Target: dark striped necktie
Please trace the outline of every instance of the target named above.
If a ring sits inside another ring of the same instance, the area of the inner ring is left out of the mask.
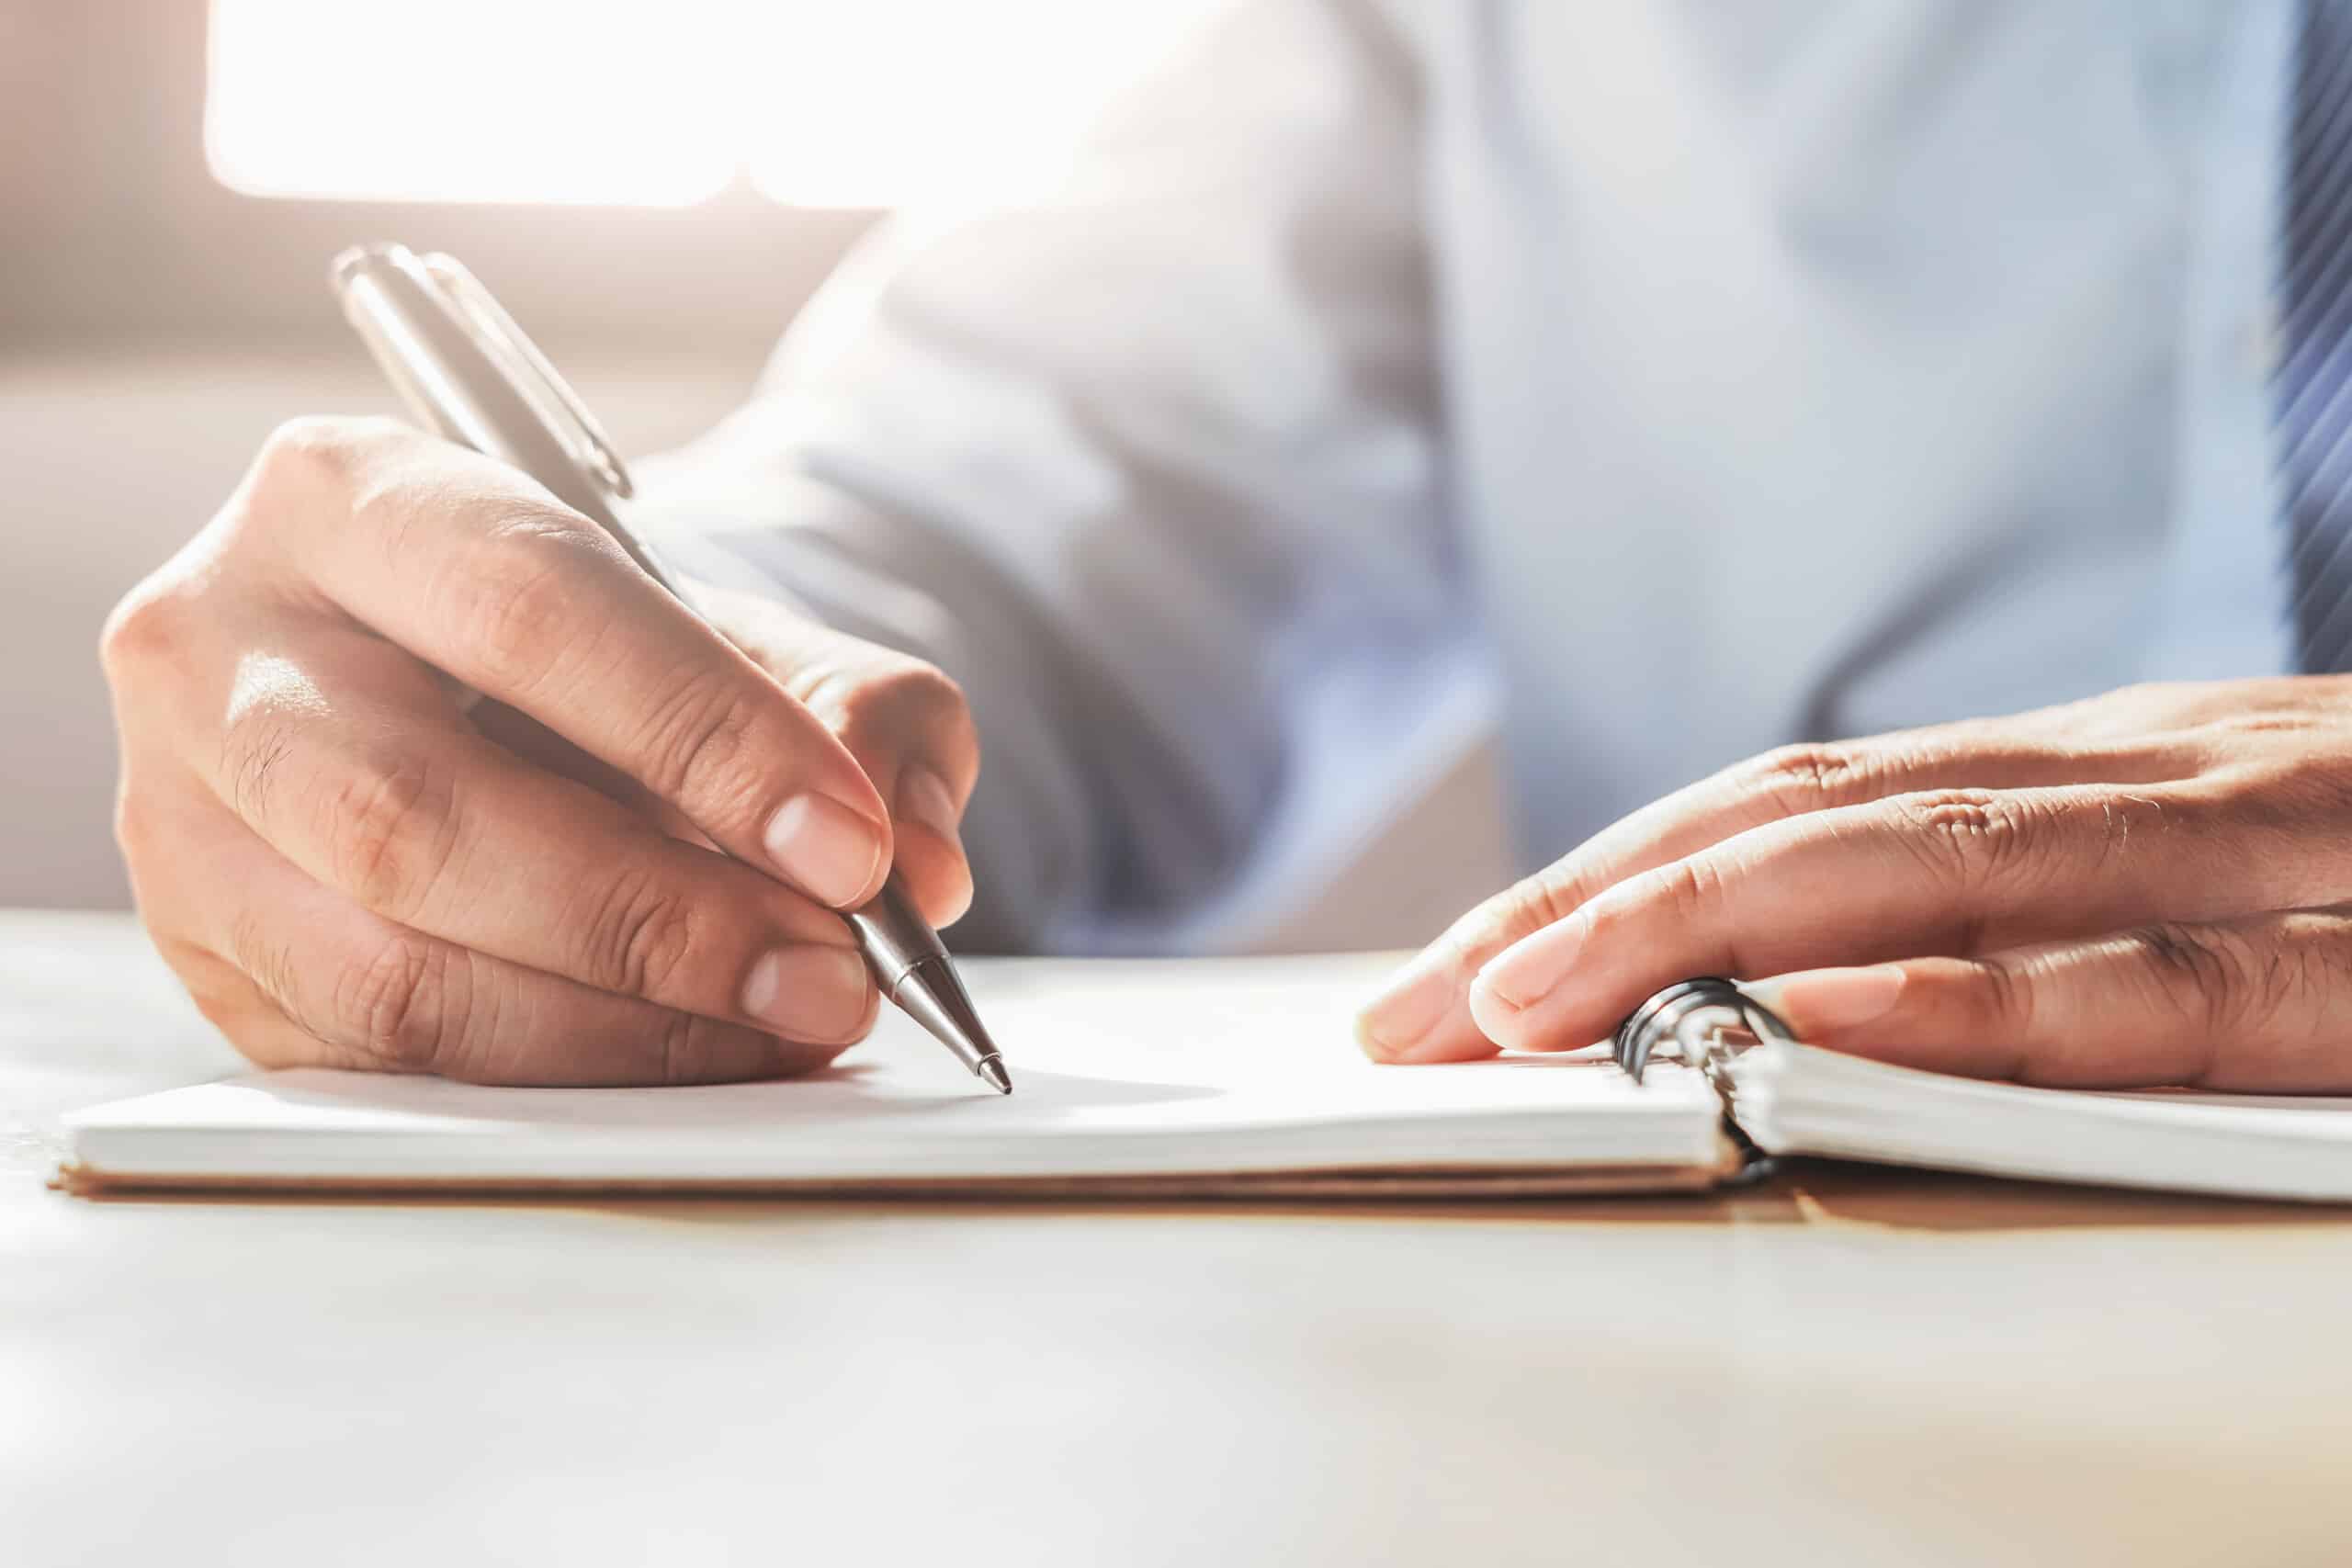
[[[2282,509],[2288,535],[2292,619],[2300,668],[2306,672],[2343,672],[2352,656],[2352,0],[2304,0],[2285,142],[2285,192],[2279,265],[2282,356],[2274,387]]]

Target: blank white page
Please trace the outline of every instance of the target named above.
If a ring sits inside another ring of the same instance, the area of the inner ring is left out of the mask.
[[[1748,1052],[1734,1066],[1740,1123],[1767,1150],[1871,1159],[2011,1177],[2310,1201],[2352,1201],[2352,1099],[2186,1093],[2170,1089],[2108,1094],[1958,1079],[1796,1044],[1774,1044]]]
[[[1582,1168],[1715,1168],[1723,1162],[1715,1100],[1693,1074],[1661,1073],[1642,1088],[1598,1058],[1515,1058],[1443,1066],[1379,1066],[1363,1060],[1351,1040],[1351,1016],[1385,968],[1376,959],[1314,957],[1208,961],[1025,961],[967,963],[966,978],[1011,1067],[1016,1093],[999,1097],[903,1016],[888,1008],[875,1036],[820,1076],[786,1082],[654,1089],[515,1089],[322,1069],[252,1074],[104,1106],[68,1119],[74,1164],[102,1178],[437,1182],[788,1183],[1418,1170],[1562,1172]]]

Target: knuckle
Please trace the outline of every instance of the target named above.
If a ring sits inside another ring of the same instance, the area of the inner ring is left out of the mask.
[[[1798,743],[1765,752],[1745,766],[1747,792],[1762,797],[1784,815],[1800,815],[1845,803],[1868,791],[1874,770],[1853,748],[1831,743]]]
[[[764,719],[757,695],[727,672],[707,676],[697,674],[681,694],[663,704],[638,751],[644,758],[642,781],[665,800],[695,802],[695,815],[729,819],[755,812],[766,798],[759,760],[774,752],[759,744]]]
[[[582,925],[580,964],[583,979],[604,990],[642,997],[668,994],[701,942],[695,902],[639,871],[614,878],[598,896],[589,919]]]
[[[397,1072],[432,1072],[440,1066],[465,1037],[465,987],[453,984],[447,950],[435,943],[402,934],[348,965],[335,987],[334,1020],[340,1032],[376,1066]]]
[[[1590,891],[1583,874],[1557,864],[1522,879],[1510,890],[1508,907],[1501,912],[1512,930],[1512,940],[1569,918],[1587,901]]]
[[[2147,924],[2122,933],[2121,942],[2139,961],[2139,971],[2154,993],[2149,999],[2155,1008],[2177,1009],[2187,999],[2209,1038],[2227,1033],[2246,1018],[2257,998],[2257,987],[2248,983],[2260,971],[2241,942],[2213,928],[2165,921]]]
[[[303,415],[281,423],[264,440],[252,468],[252,489],[258,494],[296,496],[314,493],[319,487],[347,485],[368,452],[391,440],[414,439],[413,434],[391,419],[376,416]]]
[[[2310,707],[2282,707],[2249,706],[2201,716],[2194,722],[2194,731],[2219,756],[2241,755],[2266,743],[2296,739],[2325,733],[2331,727],[2332,716]]]
[[[183,595],[152,576],[125,595],[114,607],[103,624],[98,645],[101,666],[112,686],[118,691],[141,671],[151,669],[169,670],[183,666],[195,626]]]
[[[303,415],[282,422],[266,436],[252,465],[254,488],[265,491],[312,484],[348,472],[352,453],[351,434],[343,421],[331,416]]]
[[[1648,930],[1660,926],[1716,936],[1726,935],[1723,917],[1729,896],[1728,880],[1734,869],[1712,853],[1702,853],[1653,869],[1622,884],[1584,908],[1595,941],[1618,940],[1617,933]],[[1735,953],[1730,960],[1734,973],[1746,974]]]
[[[1641,880],[1638,897],[1623,900],[1611,898],[1595,906],[1595,914],[1634,929],[1645,929],[1661,912],[1671,929],[1697,933],[1720,949],[1725,972],[1740,977],[1767,972],[1750,960],[1753,948],[1726,916],[1736,904],[1731,885],[1734,879],[1753,870],[1752,864],[1714,853],[1703,853],[1658,868]]]
[[[400,918],[415,910],[428,897],[453,856],[456,819],[450,786],[442,771],[419,756],[383,748],[369,748],[346,764],[342,777],[320,795],[321,832],[334,882],[364,906]]]
[[[1500,947],[1569,917],[1583,903],[1577,884],[1571,878],[1546,871],[1521,879],[1488,907],[1483,925],[1476,932],[1483,946]]]
[[[1518,941],[1574,913],[1581,902],[1570,882],[1548,870],[1525,878],[1463,915],[1447,931],[1440,943],[1453,980],[1466,987],[1486,962]]]
[[[1984,790],[1946,789],[1899,796],[1889,807],[1901,831],[1897,839],[1920,854],[1930,871],[1968,888],[2004,879],[2023,867],[2038,840],[2032,814],[2016,798]]]
[[[545,683],[583,649],[578,645],[584,575],[609,565],[602,541],[567,514],[551,509],[518,510],[511,507],[492,524],[461,572],[452,573],[449,612],[457,635],[499,689],[521,694]]]
[[[2300,1017],[2328,1017],[2341,987],[2340,960],[2301,943],[2276,941],[2248,953],[2247,987],[2239,1021],[2245,1027],[2274,1032],[2289,1021]]]
[[[1696,856],[1674,863],[1653,874],[1652,894],[1664,900],[1668,914],[1679,924],[1691,924],[1702,920],[1721,905],[1724,876],[1708,856]]]
[[[1964,959],[1975,982],[1974,990],[1985,1017],[1984,1027],[1997,1034],[2021,1041],[2034,1037],[2035,988],[2030,972],[2009,955],[1991,954]]]

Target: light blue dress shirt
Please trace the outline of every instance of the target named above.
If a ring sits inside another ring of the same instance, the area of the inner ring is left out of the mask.
[[[907,216],[874,238],[793,326],[756,400],[701,444],[654,467],[650,501],[697,571],[787,585],[842,626],[930,656],[967,685],[988,752],[970,825],[986,939],[1070,949],[1220,946],[1295,899],[1485,725],[1500,727],[1521,859],[1532,868],[1651,797],[1770,745],[2034,707],[2143,680],[2276,672],[2288,657],[2267,437],[2268,300],[2291,5],[2146,0],[1245,0],[1084,136],[1057,180],[989,209]]]

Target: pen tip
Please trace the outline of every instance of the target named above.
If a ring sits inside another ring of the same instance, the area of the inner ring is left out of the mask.
[[[976,1072],[1001,1094],[1009,1095],[1012,1090],[1010,1077],[1000,1057],[991,1055],[979,1061]]]

